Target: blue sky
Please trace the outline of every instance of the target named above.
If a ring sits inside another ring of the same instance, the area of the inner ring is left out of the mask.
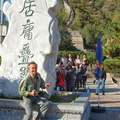
[[[0,10],[2,10],[2,2],[3,0],[0,0]],[[9,2],[11,3],[11,0],[4,0]]]
[[[4,0],[7,1],[11,3],[11,0]],[[7,17],[6,16],[5,20],[8,21]]]
[[[2,11],[1,13],[2,8],[3,4],[2,6],[3,1],[7,1],[11,3],[11,0],[0,0],[0,23],[2,20],[1,21],[2,17],[1,18],[2,15]],[[8,21],[6,15],[5,17],[5,21]]]
[[[10,0],[4,0],[10,2],[12,1]]]
[[[2,0],[0,0],[0,10],[2,10]]]

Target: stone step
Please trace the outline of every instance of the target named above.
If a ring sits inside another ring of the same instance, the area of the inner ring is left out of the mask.
[[[72,93],[70,94],[80,94],[80,95],[74,102],[70,103],[50,103],[50,107],[48,111],[47,112],[45,119],[46,120],[87,120],[89,119],[90,111],[91,107],[90,109],[89,97],[90,99],[90,93],[71,92],[67,92],[68,94]],[[23,105],[23,101],[21,100],[16,100],[4,99],[0,99],[0,120],[22,120],[24,115],[25,115],[25,111]],[[34,116],[36,115],[35,111],[34,113],[33,112]]]

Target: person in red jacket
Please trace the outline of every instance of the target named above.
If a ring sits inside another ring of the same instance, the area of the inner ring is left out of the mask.
[[[55,89],[58,91],[64,90],[66,84],[65,77],[65,70],[63,66],[63,62],[59,62],[57,66],[56,67],[56,85]]]
[[[61,91],[65,89],[63,89],[65,84],[65,79],[62,71],[57,71],[57,75],[56,88],[57,91]]]

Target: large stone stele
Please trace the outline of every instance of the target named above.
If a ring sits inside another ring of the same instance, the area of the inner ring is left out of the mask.
[[[9,26],[8,33],[3,42],[0,46],[0,55],[2,58],[2,62],[0,68],[0,91],[6,96],[10,97],[14,97],[19,96],[18,89],[19,82],[28,74],[27,67],[27,63],[31,61],[35,61],[38,65],[38,71],[41,75],[45,82],[52,82],[52,86],[49,88],[47,90],[50,95],[52,94],[55,84],[56,80],[55,79],[55,67],[58,51],[58,47],[60,43],[60,36],[58,28],[58,22],[55,16],[55,14],[59,9],[60,8],[59,3],[57,0],[11,0],[12,4],[10,4],[7,2],[4,3],[3,10],[7,17],[9,21]]]

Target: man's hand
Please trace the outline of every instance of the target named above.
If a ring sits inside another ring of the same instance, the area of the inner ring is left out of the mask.
[[[105,81],[104,77],[102,80]]]
[[[47,83],[45,84],[45,88],[50,87],[52,82]]]
[[[31,96],[38,96],[38,92],[35,90],[31,90],[33,91],[28,94]]]

